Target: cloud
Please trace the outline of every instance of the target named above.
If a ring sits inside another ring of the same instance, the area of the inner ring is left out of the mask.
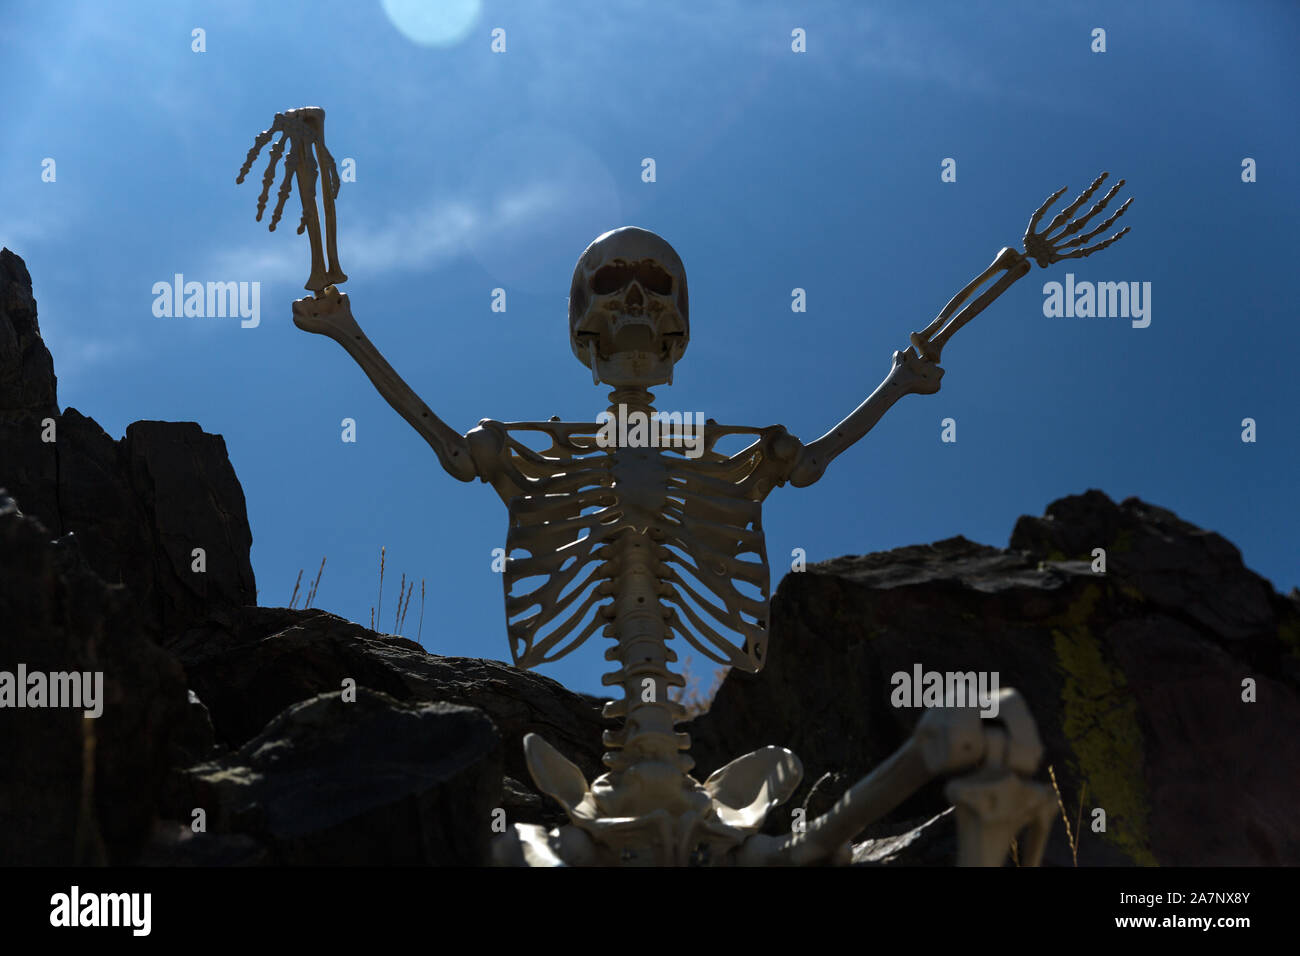
[[[497,272],[490,250],[501,249],[513,252],[521,245],[549,253],[557,224],[565,224],[575,209],[584,209],[591,204],[590,188],[584,193],[580,180],[542,178],[491,197],[481,190],[473,200],[430,199],[392,212],[383,219],[356,222],[350,218],[338,234],[340,263],[348,274],[376,277],[388,274],[433,270],[463,257],[474,257],[491,272]],[[214,278],[300,283],[306,279],[310,261],[307,240],[295,235],[296,224],[291,223],[268,240],[264,235],[252,236],[237,247],[220,249],[212,254],[204,273]],[[594,232],[573,249],[570,236],[562,243],[564,257],[576,256]],[[287,232],[293,241],[284,238],[280,233]]]
[[[56,375],[62,380],[75,378],[83,375],[91,368],[111,362],[125,355],[139,353],[138,347],[125,341],[87,338],[80,333],[68,334],[48,322],[42,331],[42,336],[54,359]]]
[[[485,216],[471,205],[457,202],[427,202],[420,206],[394,215],[381,223],[358,223],[340,231],[338,239],[340,260],[346,271],[366,272],[373,275],[436,267],[459,256],[466,248],[466,243],[482,225]],[[205,272],[214,276],[253,277],[262,282],[301,282],[306,278],[310,262],[308,241],[295,235],[296,226],[290,222],[288,228],[281,226],[270,240],[258,235],[236,247],[219,250],[212,255],[212,264]],[[292,241],[283,239],[282,233],[288,233]]]
[[[486,214],[483,207],[456,201],[433,201],[392,216],[381,225],[361,224],[355,231],[339,237],[340,255],[346,267],[377,274],[435,267],[458,257],[467,250],[467,245],[481,230],[493,228],[493,217]]]
[[[5,247],[24,257],[30,254],[30,247],[41,241],[52,238],[55,233],[48,220],[36,215],[19,215],[7,217],[0,229],[0,246]]]

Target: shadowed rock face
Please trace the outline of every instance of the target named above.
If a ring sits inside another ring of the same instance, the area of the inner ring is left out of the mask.
[[[502,773],[499,737],[491,721],[479,710],[445,703],[402,703],[376,691],[360,687],[354,700],[345,702],[339,693],[322,694],[289,707],[235,753],[192,768],[186,773],[191,806],[205,808],[211,834],[248,834],[270,850],[267,862],[291,865],[474,865],[487,859],[492,809],[500,805]]]
[[[170,646],[184,664],[193,688],[210,709],[218,740],[226,746],[240,747],[287,706],[321,693],[338,693],[345,678],[402,702],[440,701],[480,708],[501,732],[507,792],[503,807],[511,821],[558,825],[566,820],[560,807],[522,784],[532,784],[524,763],[522,740],[527,733],[536,732],[561,749],[591,779],[601,771],[601,731],[610,725],[600,715],[601,700],[567,690],[552,679],[496,661],[431,655],[413,641],[377,633],[320,610],[243,608],[232,627],[198,627]]]
[[[102,717],[83,721],[81,709],[0,709],[0,860],[17,865],[84,864],[415,863],[464,865],[485,862],[492,812],[500,806],[512,821],[556,824],[557,811],[504,775],[497,722],[510,733],[507,772],[523,778],[522,736],[532,730],[571,747],[587,768],[596,766],[601,722],[595,700],[568,692],[555,682],[497,662],[435,657],[406,640],[379,635],[322,612],[245,608],[231,631],[208,624],[175,643],[179,655],[152,642],[125,587],[106,584],[87,566],[72,535],[53,541],[48,531],[0,491],[0,671],[102,672]],[[204,810],[206,833],[193,834],[194,809]],[[357,682],[355,701],[343,701],[344,678]],[[209,695],[206,707],[188,686]]]
[[[115,442],[90,418],[57,407],[53,366],[40,336],[27,268],[8,250],[0,252],[0,489],[0,526],[0,669],[103,670],[104,717],[86,722],[74,711],[0,709],[0,860],[18,863],[481,863],[496,807],[509,821],[558,825],[564,814],[533,787],[522,758],[523,735],[538,732],[593,778],[601,772],[600,700],[496,661],[440,657],[324,612],[256,607],[244,497],[222,441],[191,423],[136,422]],[[997,671],[1001,685],[1018,687],[1034,712],[1073,827],[1083,793],[1079,863],[1300,864],[1300,592],[1285,598],[1247,569],[1231,543],[1135,498],[1119,504],[1091,490],[1053,503],[1042,518],[1021,517],[1006,550],[956,539],[820,563],[783,579],[772,604],[769,661],[762,674],[730,673],[708,714],[690,726],[699,779],[736,757],[772,743],[791,748],[805,763],[805,783],[770,825],[782,831],[796,805],[814,817],[906,740],[920,712],[890,706],[891,675],[898,671]],[[861,865],[945,864],[954,858],[955,827],[936,783],[862,834],[854,858]],[[1070,863],[1063,825],[1057,824],[1047,862]],[[190,570],[195,546],[206,548],[207,573]],[[1092,571],[1094,548],[1106,549],[1106,574]],[[1094,807],[1106,811],[1106,833],[1090,828]],[[57,441],[42,442],[43,419],[54,419]],[[1246,677],[1256,682],[1256,703],[1241,700]],[[195,807],[206,811],[206,833],[192,829]],[[355,702],[342,698],[347,679],[357,684]]]
[[[55,536],[75,534],[88,566],[107,583],[126,585],[138,606],[140,623],[156,634],[176,632],[205,619],[228,620],[233,609],[256,601],[255,581],[249,558],[251,539],[244,496],[221,436],[206,434],[197,424],[142,421],[128,426],[124,439],[113,441],[95,421],[72,409],[59,413],[53,364],[40,336],[30,276],[20,257],[0,249],[0,485]],[[195,547],[204,549],[205,572],[192,571]]]
[[[15,674],[20,663],[31,673],[102,673],[101,717],[83,720],[83,708],[0,709],[0,860],[10,864],[90,864],[132,859],[165,803],[171,768],[204,750],[203,732],[188,704],[184,672],[176,659],[152,643],[136,618],[132,599],[124,587],[106,585],[86,564],[71,535],[55,541],[39,522],[22,514],[0,488],[0,670]]]
[[[792,803],[797,806],[827,771],[838,776],[812,796],[810,817],[902,743],[920,712],[890,706],[891,675],[899,671],[998,671],[1001,685],[1021,690],[1036,718],[1073,827],[1082,789],[1086,784],[1079,862],[1181,865],[1300,863],[1300,739],[1300,598],[1279,596],[1266,581],[1244,567],[1231,543],[1134,498],[1117,505],[1098,490],[1054,501],[1043,518],[1021,517],[1006,551],[959,538],[826,562],[785,577],[773,602],[769,665],[760,675],[728,674],[709,713],[696,723],[694,752],[704,773],[759,745],[775,743],[791,748],[806,764],[805,784]],[[898,809],[894,818],[924,820],[943,809],[941,789],[934,785]],[[1064,826],[1058,823],[1047,859],[1069,863]],[[1088,824],[1095,807],[1106,810],[1106,833],[1094,833]],[[1106,573],[1093,573],[1093,548],[1106,549]],[[1257,684],[1255,703],[1242,701],[1245,677]]]
[[[57,383],[52,358],[41,337],[30,276],[23,260],[7,249],[0,249],[0,346],[0,421],[22,418],[38,419],[58,413],[56,394]]]

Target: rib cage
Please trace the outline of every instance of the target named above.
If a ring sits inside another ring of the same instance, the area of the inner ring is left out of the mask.
[[[526,668],[557,660],[577,648],[602,626],[604,636],[617,636],[613,612],[614,581],[621,569],[616,541],[629,534],[645,538],[654,555],[666,637],[669,629],[715,663],[756,671],[764,664],[770,577],[761,522],[761,501],[776,483],[769,444],[784,429],[705,425],[704,453],[692,460],[677,448],[606,448],[596,444],[597,424],[540,422],[480,423],[503,437],[499,488],[510,509],[504,584],[509,639],[515,664]],[[714,450],[719,440],[730,435],[752,435],[756,440],[730,457]],[[540,438],[550,446],[536,451],[520,440],[524,437]]]

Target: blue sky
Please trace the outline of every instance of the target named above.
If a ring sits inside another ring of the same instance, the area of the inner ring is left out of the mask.
[[[774,589],[798,546],[814,561],[961,535],[1004,547],[1017,516],[1091,487],[1160,504],[1238,544],[1248,565],[1284,591],[1298,584],[1300,391],[1293,365],[1300,340],[1294,282],[1300,200],[1296,169],[1300,12],[1292,3],[1073,3],[471,2],[434,4],[441,45],[370,3],[9,3],[0,33],[5,149],[0,156],[0,242],[27,259],[62,403],[92,416],[115,438],[135,419],[193,420],[224,437],[247,498],[261,604],[287,604],[297,572],[328,558],[316,605],[366,624],[376,597],[380,546],[388,548],[382,629],[390,632],[399,573],[428,581],[422,643],[437,653],[509,659],[501,585],[490,552],[505,541],[505,510],[489,487],[457,483],[335,343],[296,330],[289,315],[309,270],[296,193],[276,234],[253,221],[264,156],[242,187],[233,181],[252,139],[280,109],[325,106],[330,150],[357,165],[339,197],[339,248],[355,316],[379,349],[440,416],[461,433],[480,420],[592,419],[606,399],[568,349],[565,298],[576,257],[595,235],[627,223],[659,231],[683,256],[691,286],[692,340],[673,387],[656,389],[659,405],[737,424],[783,424],[806,442],[824,433],[877,386],[898,349],[1005,245],[1018,246],[1030,213],[1064,184],[1070,198],[1103,169],[1128,180],[1130,234],[1102,254],[1033,271],[951,340],[938,395],[906,397],[813,487],[776,489],[764,508]],[[1152,323],[1043,316],[1043,285],[1070,272],[1080,281],[1151,282]],[[260,282],[262,321],[154,317],[152,286],[180,272],[189,280]],[[597,638],[544,672],[577,689],[599,693],[605,642]],[[792,288],[807,290],[808,312],[791,313]],[[939,441],[943,418],[957,420],[957,443]],[[507,289],[507,312],[491,312],[491,289]],[[341,419],[357,420],[357,443],[341,442]],[[791,29],[806,29],[807,53],[791,52]],[[1242,158],[1257,161],[1258,182],[1241,182]],[[1107,52],[1090,52],[1093,28],[1106,29]],[[1240,441],[1244,417],[1257,420],[1258,441]],[[957,182],[940,182],[945,157],[957,160]],[[642,158],[656,159],[657,182],[642,182]],[[489,49],[495,27],[506,30],[506,53]],[[206,52],[191,51],[193,29],[206,31]],[[56,160],[56,181],[41,181],[43,159]],[[415,636],[416,594],[404,633]]]

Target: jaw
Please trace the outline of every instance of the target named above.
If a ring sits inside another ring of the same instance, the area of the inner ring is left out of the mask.
[[[603,382],[616,388],[643,387],[672,383],[673,373],[673,359],[658,353],[643,351],[621,351],[604,358],[597,353],[591,357],[594,382]]]
[[[673,367],[679,355],[668,340],[660,336],[654,322],[648,317],[639,312],[635,314],[623,314],[611,317],[605,336],[590,339],[588,344],[587,363],[592,368],[594,383],[604,382],[617,388],[641,388],[663,384],[672,384]]]

